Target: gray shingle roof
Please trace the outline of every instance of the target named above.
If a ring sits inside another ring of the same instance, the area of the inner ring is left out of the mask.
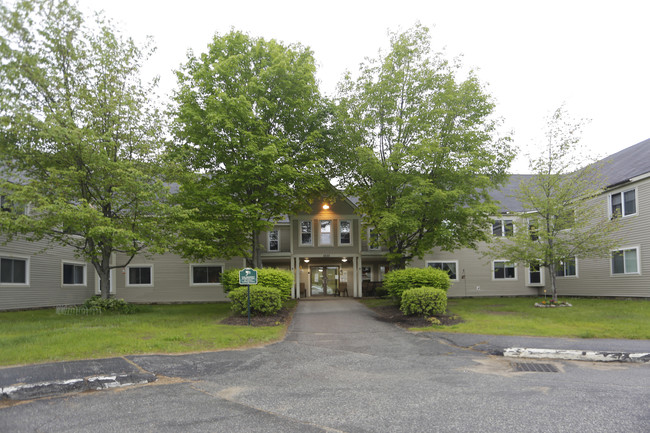
[[[520,212],[524,210],[522,206],[513,195],[517,192],[522,181],[532,178],[534,175],[524,174],[514,174],[509,176],[507,182],[498,190],[491,191],[490,195],[492,199],[498,201],[500,204],[500,212],[504,213],[507,212]]]
[[[637,144],[622,150],[599,161],[598,164],[602,165],[600,169],[604,184],[603,186],[608,187],[628,181],[632,178],[646,173],[650,173],[650,138]]]

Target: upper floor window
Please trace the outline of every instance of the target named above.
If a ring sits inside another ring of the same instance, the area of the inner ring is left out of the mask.
[[[63,263],[62,281],[64,285],[85,285],[86,268],[85,264],[67,263]]]
[[[28,284],[28,271],[29,273],[28,259],[24,258],[8,257],[0,257],[0,283],[7,284]]]
[[[450,280],[456,281],[458,280],[457,275],[457,261],[437,261],[435,262],[427,262],[428,266],[436,269],[440,269],[446,271],[449,275]]]
[[[223,266],[219,265],[191,265],[192,284],[217,284],[221,282],[221,275],[223,271]]]
[[[610,216],[613,218],[620,216],[624,217],[627,216],[637,214],[636,193],[636,189],[615,193],[610,195]]]
[[[26,214],[26,208],[10,201],[9,201],[5,195],[0,195],[0,211],[9,212],[13,212],[19,214]]]
[[[562,277],[573,276],[577,276],[577,265],[576,267],[577,259],[574,257],[568,258],[563,260],[558,263],[556,270],[556,276]]]
[[[140,265],[138,266],[133,266],[128,267],[127,278],[126,285],[140,285],[144,286],[146,285],[151,286],[153,279],[153,265]]]
[[[301,237],[300,244],[303,245],[312,245],[312,222],[310,221],[301,221],[300,224],[301,233]]]
[[[279,235],[279,231],[277,230],[270,230],[268,233],[268,251],[280,251]]]
[[[351,245],[351,221],[347,220],[339,220],[339,241],[340,245]]]
[[[639,274],[639,260],[638,247],[633,248],[612,251],[612,274]]]
[[[514,225],[513,220],[505,219],[498,219],[493,221],[492,232],[493,236],[501,237],[502,236],[512,236],[514,232]]]
[[[332,220],[320,220],[320,232],[319,245],[332,245]]]

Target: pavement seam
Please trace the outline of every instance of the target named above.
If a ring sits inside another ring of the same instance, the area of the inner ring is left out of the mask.
[[[215,394],[204,389],[198,388],[194,385],[190,385],[190,388],[209,396],[213,398],[219,399],[250,409],[275,417],[284,419],[300,425],[306,425],[322,429],[327,432],[336,433],[347,433],[344,431],[310,422],[307,422],[284,415],[266,410],[226,397],[220,393]]]

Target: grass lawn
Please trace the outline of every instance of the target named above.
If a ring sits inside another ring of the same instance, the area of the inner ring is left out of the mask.
[[[532,298],[453,298],[448,300],[448,309],[450,313],[460,316],[465,322],[450,326],[433,326],[425,328],[412,328],[418,331],[437,331],[499,335],[551,336],[556,337],[589,338],[650,339],[650,300],[625,300],[578,298],[563,298],[559,300],[571,303],[574,307],[550,308],[536,308],[532,305],[539,300]],[[391,302],[386,300],[372,301],[377,302]]]
[[[129,315],[107,314],[83,316],[57,315],[54,309],[36,310],[0,313],[0,365],[9,365],[120,356],[132,354],[193,352],[245,347],[275,341],[283,337],[286,331],[286,325],[263,327],[233,326],[218,323],[231,314],[230,305],[226,303],[207,304],[161,305],[137,305],[138,313]]]

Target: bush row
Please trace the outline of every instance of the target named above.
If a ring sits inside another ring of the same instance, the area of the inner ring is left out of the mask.
[[[250,290],[251,315],[272,315],[278,312],[282,306],[282,294],[278,289],[259,285],[251,285]],[[241,286],[229,291],[228,296],[231,301],[231,308],[236,314],[247,315],[248,295],[248,287]]]
[[[135,312],[135,308],[133,305],[129,304],[123,299],[112,298],[106,299],[101,298],[98,294],[88,299],[84,302],[83,306],[89,309],[94,308],[99,310],[102,312],[114,312],[122,314],[131,314]]]
[[[384,277],[383,287],[388,290],[388,294],[398,301],[402,299],[402,293],[406,290],[421,287],[430,287],[442,290],[446,292],[450,286],[450,281],[448,273],[442,269],[429,268],[409,268],[401,270],[396,270],[389,273]]]
[[[447,306],[447,291],[431,287],[420,287],[406,290],[402,293],[400,309],[405,315],[417,315],[426,317],[445,314]]]
[[[291,298],[291,290],[294,282],[293,275],[290,271],[271,268],[256,269],[258,277],[258,285],[266,287],[274,288],[280,291],[282,300],[287,300]],[[231,269],[222,273],[221,279],[225,293],[228,293],[240,287],[239,284],[239,269]]]

